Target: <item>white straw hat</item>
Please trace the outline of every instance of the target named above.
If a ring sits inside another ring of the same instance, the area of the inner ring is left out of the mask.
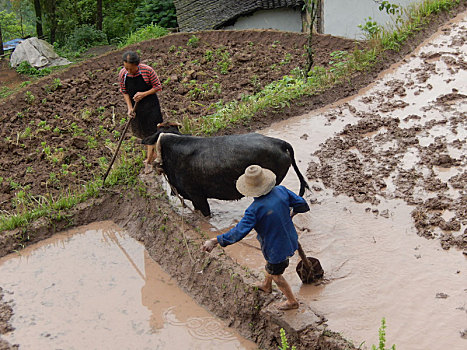
[[[276,176],[271,170],[262,168],[258,165],[252,165],[247,167],[244,174],[239,177],[236,183],[236,187],[239,192],[245,196],[250,197],[258,197],[266,194],[270,192],[275,185],[276,180]]]

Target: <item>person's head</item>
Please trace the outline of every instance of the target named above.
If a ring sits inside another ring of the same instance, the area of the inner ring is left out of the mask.
[[[257,197],[265,195],[271,191],[274,187],[276,182],[276,176],[271,170],[263,168],[258,165],[252,165],[247,167],[244,174],[239,177],[236,183],[236,187],[239,192],[243,195],[249,197]]]
[[[132,51],[128,51],[123,54],[123,63],[126,70],[131,74],[136,74],[138,71],[138,66],[140,62],[140,58],[138,54]]]

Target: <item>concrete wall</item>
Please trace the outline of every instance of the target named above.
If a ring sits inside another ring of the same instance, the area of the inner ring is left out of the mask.
[[[363,39],[363,33],[357,25],[365,23],[367,18],[370,17],[379,24],[383,25],[390,21],[390,16],[378,9],[379,5],[373,0],[323,0],[323,30],[325,34],[330,34],[336,36],[341,36],[353,39]],[[406,7],[412,3],[417,3],[422,2],[419,0],[394,0],[389,2]]]
[[[278,9],[276,10],[262,10],[254,12],[252,15],[239,17],[233,26],[227,26],[222,29],[274,29],[295,32],[302,32],[301,17],[301,13],[299,10],[289,9]]]

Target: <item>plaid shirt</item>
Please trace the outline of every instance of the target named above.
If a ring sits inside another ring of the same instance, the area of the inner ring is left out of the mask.
[[[120,91],[124,94],[128,93],[127,92],[125,85],[126,78],[127,76],[131,77],[135,77],[141,74],[145,82],[157,91],[161,91],[162,87],[158,77],[155,72],[154,69],[147,65],[139,63],[138,67],[139,69],[137,75],[132,75],[123,67],[119,73]]]

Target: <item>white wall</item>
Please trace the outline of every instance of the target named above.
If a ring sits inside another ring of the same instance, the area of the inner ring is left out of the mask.
[[[301,32],[302,28],[301,23],[301,14],[299,10],[289,9],[278,9],[274,10],[260,10],[255,12],[251,15],[238,18],[233,26],[227,26],[222,29],[275,29],[284,31]]]
[[[363,33],[357,25],[366,23],[366,18],[370,17],[379,24],[383,25],[390,21],[390,17],[384,12],[378,9],[379,5],[372,0],[323,0],[323,8],[324,12],[323,16],[324,22],[323,30],[325,34],[330,34],[336,36],[341,36],[353,39],[363,39]],[[420,0],[394,0],[389,2],[406,7],[412,3],[420,2]]]

